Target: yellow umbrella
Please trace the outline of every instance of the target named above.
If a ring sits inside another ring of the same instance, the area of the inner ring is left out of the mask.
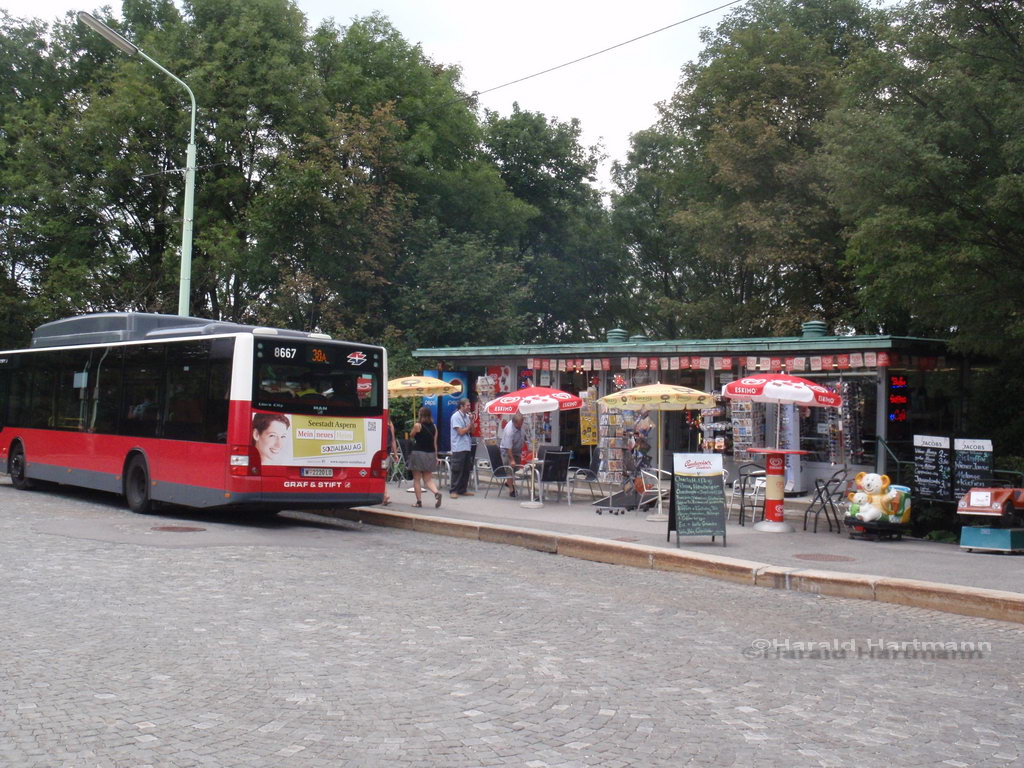
[[[638,410],[644,406],[652,410],[682,410],[714,407],[715,401],[713,395],[698,390],[683,386],[659,384],[652,384],[626,389],[606,396],[597,401],[607,406],[627,410]]]
[[[393,398],[408,397],[423,397],[437,395],[448,395],[457,394],[462,391],[462,386],[431,377],[421,376],[410,376],[389,380],[388,385],[388,396]]]
[[[645,408],[659,411],[658,436],[658,458],[659,484],[662,472],[662,411],[672,411],[715,407],[715,399],[713,395],[684,386],[660,384],[659,383],[622,390],[601,398],[597,401],[607,407],[633,411]],[[662,511],[662,497],[659,490],[657,517],[647,518],[653,520],[660,520],[664,518]]]

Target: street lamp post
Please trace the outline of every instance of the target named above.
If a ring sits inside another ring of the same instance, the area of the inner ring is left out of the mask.
[[[196,101],[193,93],[187,84],[145,53],[141,49],[114,30],[87,12],[78,12],[78,19],[91,28],[120,50],[130,55],[137,55],[145,59],[187,90],[191,103],[191,117],[189,139],[186,155],[185,177],[179,289],[178,314],[182,316],[188,316],[190,312],[191,257],[192,245],[193,211],[196,150],[195,143]]]

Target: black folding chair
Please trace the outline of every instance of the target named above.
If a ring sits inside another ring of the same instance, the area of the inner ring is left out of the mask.
[[[544,444],[538,446],[537,451],[537,459],[543,461],[546,455],[550,451],[555,452],[559,452],[562,450],[561,446],[557,446]]]
[[[498,445],[488,443],[486,446],[488,456],[490,476],[487,478],[488,482],[487,488],[485,491],[485,499],[487,496],[493,483],[498,483],[498,497],[507,486],[506,481],[511,478],[514,482],[515,472],[513,467],[501,464],[500,449]]]
[[[545,453],[544,458],[540,465],[537,481],[539,488],[540,501],[544,502],[544,484],[557,484],[557,495],[561,495],[563,486],[567,485],[571,456],[570,452],[549,451]]]
[[[815,482],[816,493],[812,502],[806,509],[804,515],[803,530],[807,530],[808,517],[813,514],[814,518],[813,532],[817,532],[818,518],[823,512],[831,533],[834,520],[837,532],[842,533],[841,520],[837,502],[842,500],[846,491],[848,469],[844,468],[834,472],[830,478],[826,479],[818,478]]]
[[[601,484],[599,476],[600,468],[600,455],[598,447],[594,446],[591,450],[590,466],[586,468],[569,466],[567,488],[568,504],[572,504],[574,491],[583,484],[587,484],[593,499],[595,484],[600,498],[607,493]]]

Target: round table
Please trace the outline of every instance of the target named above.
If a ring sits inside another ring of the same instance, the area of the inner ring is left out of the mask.
[[[749,453],[760,453],[766,455],[765,519],[753,526],[754,530],[766,532],[795,532],[795,527],[784,521],[785,471],[785,455],[807,455],[809,451],[793,449],[765,448],[750,448]]]
[[[543,503],[536,499],[536,475],[544,460],[537,458],[533,458],[523,463],[523,465],[529,473],[530,493],[530,500],[519,503],[522,508],[543,508]]]

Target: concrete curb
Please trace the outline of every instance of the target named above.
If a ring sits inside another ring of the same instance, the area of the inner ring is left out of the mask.
[[[915,580],[809,569],[788,568],[723,556],[568,534],[561,534],[532,529],[452,519],[405,512],[361,509],[323,511],[318,514],[350,521],[527,548],[533,550],[609,564],[685,573],[756,586],[837,597],[868,600],[1010,622],[1024,623],[1024,594]]]

